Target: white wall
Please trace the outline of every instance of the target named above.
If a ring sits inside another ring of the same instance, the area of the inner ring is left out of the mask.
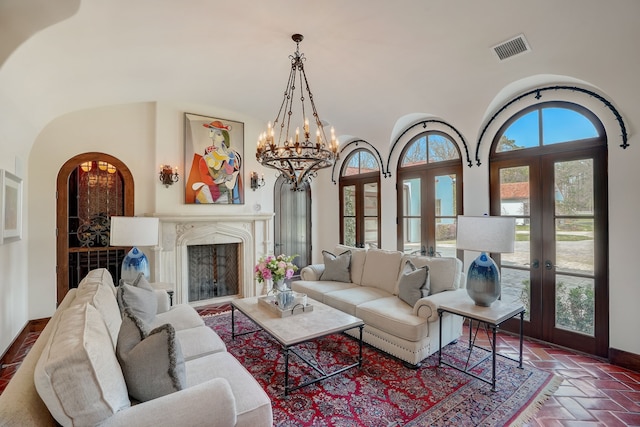
[[[184,161],[183,112],[188,112],[245,122],[245,185],[250,171],[259,170],[255,158],[253,136],[260,134],[260,123],[238,113],[199,105],[164,103],[137,103],[85,110],[68,114],[57,119],[44,128],[34,143],[29,160],[29,181],[30,195],[27,200],[30,208],[27,220],[29,224],[29,259],[38,261],[30,264],[28,274],[29,292],[28,319],[49,317],[55,309],[56,298],[55,253],[56,206],[55,187],[58,170],[68,159],[80,153],[97,151],[109,154],[123,161],[131,170],[135,185],[135,215],[163,214],[198,215],[214,214],[253,213],[255,204],[261,204],[261,212],[273,212],[273,194],[269,190],[275,181],[274,173],[265,172],[266,186],[256,192],[245,187],[245,204],[236,206],[217,206],[187,205],[183,203],[185,170]],[[165,188],[158,179],[159,164],[178,165],[181,178],[178,184]],[[21,327],[26,323],[20,316],[12,316],[18,319]],[[15,292],[26,292],[26,287],[16,287]]]
[[[12,158],[23,156],[25,160],[25,228],[23,241],[0,246],[0,290],[2,297],[0,320],[0,352],[4,351],[28,320],[50,316],[55,308],[55,182],[59,168],[69,158],[83,152],[101,151],[119,158],[131,169],[136,185],[136,214],[204,214],[252,212],[254,205],[260,204],[263,212],[273,212],[273,188],[275,173],[258,165],[253,156],[256,136],[263,130],[264,123],[236,112],[214,107],[181,103],[162,102],[119,105],[80,111],[57,118],[40,132],[29,155],[4,148],[0,166],[11,171],[16,168]],[[609,185],[610,315],[610,347],[640,355],[640,340],[634,330],[640,322],[640,313],[636,308],[640,295],[635,265],[640,231],[635,214],[640,206],[640,194],[635,187],[640,180],[639,155],[640,139],[634,133],[634,121],[628,118],[640,117],[640,104],[631,96],[617,91],[616,106],[625,117],[631,146],[625,150],[620,148],[620,130],[610,112],[594,101],[592,107],[605,123],[609,137]],[[245,185],[251,170],[264,171],[267,185],[255,192],[245,188],[245,204],[241,206],[187,206],[182,203],[185,168],[183,156],[183,112],[206,115],[245,122]],[[313,261],[320,261],[322,248],[333,248],[339,239],[338,205],[338,186],[331,183],[331,170],[323,170],[312,184],[313,234]],[[488,181],[487,142],[481,151],[482,167],[463,168],[465,214],[482,214],[488,210]],[[391,158],[391,177],[382,179],[382,248],[395,249],[396,229],[395,165],[399,149]],[[477,137],[483,125],[464,118],[444,118],[459,130],[466,140],[473,160]],[[161,163],[179,164],[181,177],[179,184],[166,188],[158,182],[157,173]],[[394,134],[371,142],[377,147],[386,163]],[[493,113],[489,109],[486,118]]]

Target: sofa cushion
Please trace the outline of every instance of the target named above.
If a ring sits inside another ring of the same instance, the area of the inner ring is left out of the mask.
[[[350,278],[352,283],[359,285],[361,284],[362,276],[367,253],[367,249],[363,248],[359,248],[343,245],[337,245],[334,253],[342,253],[346,251],[351,251]]]
[[[176,337],[175,330],[170,324],[164,324],[148,332],[147,327],[141,319],[136,316],[130,308],[125,308],[123,315],[123,321],[118,338],[117,355],[120,362],[130,396],[139,401],[146,401],[181,390],[186,387],[185,363],[180,344]]]
[[[416,267],[429,266],[430,286],[430,295],[436,294],[448,290],[453,290],[457,289],[461,286],[462,278],[462,261],[454,257],[433,257],[413,256],[405,255],[404,260],[410,259]]]
[[[392,294],[396,292],[396,286],[401,264],[402,253],[398,251],[389,251],[378,249],[370,249],[367,252],[362,278],[361,285],[375,287],[386,291]]]
[[[114,350],[116,345],[118,334],[122,320],[121,313],[115,295],[109,285],[95,279],[81,281],[77,289],[75,300],[72,303],[80,305],[88,303],[95,307],[101,315],[110,334]]]
[[[322,253],[324,261],[325,269],[320,278],[321,281],[336,281],[349,283],[351,280],[350,275],[351,251],[346,251],[337,256],[327,251],[322,250]]]
[[[176,330],[176,336],[180,344],[185,361],[187,361],[205,355],[219,352],[223,352],[227,350],[225,343],[211,328],[205,325],[181,330]]]
[[[153,321],[149,325],[151,329],[166,323],[170,323],[177,331],[196,327],[203,326],[204,322],[202,318],[194,308],[187,304],[179,304],[173,306],[167,311],[157,314]]]
[[[142,319],[145,323],[152,323],[156,315],[158,306],[157,296],[155,295],[154,291],[138,287],[125,283],[121,283],[118,289],[117,298],[122,313],[127,308],[131,308],[134,314]]]
[[[429,326],[427,319],[413,315],[413,307],[411,307],[395,296],[389,296],[391,297],[381,298],[357,305],[355,315],[364,321],[367,326],[371,326],[382,331],[409,341],[418,341],[428,336]]]
[[[350,283],[331,281],[310,281],[303,280],[290,283],[293,291],[307,294],[308,297],[314,300],[324,303],[325,294],[336,291],[356,287],[357,285]]]
[[[348,289],[332,292],[325,294],[323,302],[328,305],[339,310],[352,315],[355,316],[356,308],[358,305],[369,301],[390,296],[390,293],[381,289],[370,287],[355,286]]]
[[[413,307],[418,300],[423,297],[428,296],[429,292],[429,267],[425,266],[420,268],[415,267],[410,260],[406,260],[402,271],[398,281],[398,297],[412,307]]]
[[[125,380],[113,350],[110,336],[99,312],[90,304],[70,306],[62,313],[36,366],[34,380],[38,393],[55,419],[62,425],[97,425],[117,412],[130,406]]]

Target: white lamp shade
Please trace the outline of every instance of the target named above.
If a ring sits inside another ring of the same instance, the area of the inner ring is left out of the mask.
[[[507,253],[514,252],[515,232],[515,218],[511,217],[491,216],[458,216],[457,223],[457,240],[456,245],[457,249],[461,249],[492,253]]]
[[[110,246],[154,246],[158,244],[159,236],[159,219],[151,217],[135,217],[111,216],[110,242]]]

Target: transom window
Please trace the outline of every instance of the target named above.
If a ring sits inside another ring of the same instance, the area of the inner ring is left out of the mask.
[[[363,149],[359,149],[350,154],[344,164],[342,171],[342,176],[350,176],[373,172],[379,172],[379,166],[373,154]]]
[[[423,164],[440,162],[448,160],[460,159],[460,154],[455,144],[445,135],[440,133],[431,132],[422,135],[417,138],[405,149],[400,166],[405,167]]]
[[[511,118],[496,147],[496,153],[532,148],[573,141],[579,141],[599,137],[603,134],[602,130],[597,129],[594,123],[594,118],[588,118],[584,109],[579,112],[569,107],[549,106],[544,104]]]

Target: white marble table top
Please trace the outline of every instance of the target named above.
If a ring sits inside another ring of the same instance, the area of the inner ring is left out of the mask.
[[[439,308],[445,311],[491,324],[498,325],[524,311],[524,306],[519,302],[505,302],[501,300],[496,300],[488,307],[477,306],[471,298],[465,298],[458,301],[440,304]]]
[[[313,306],[313,311],[301,313],[287,317],[280,317],[258,304],[258,296],[249,298],[235,299],[230,303],[236,308],[252,320],[284,346],[289,347],[306,341],[346,330],[363,325],[362,320],[309,298],[307,303]]]

